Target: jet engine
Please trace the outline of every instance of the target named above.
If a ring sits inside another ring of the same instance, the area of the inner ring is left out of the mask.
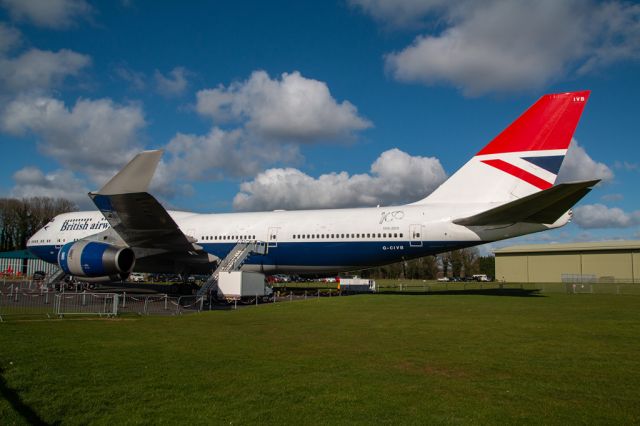
[[[58,254],[58,264],[65,273],[80,277],[84,280],[89,281],[117,281],[126,279],[133,269],[135,262],[135,256],[133,250],[127,247],[119,247],[104,243],[82,240],[81,241],[66,243],[60,250]]]

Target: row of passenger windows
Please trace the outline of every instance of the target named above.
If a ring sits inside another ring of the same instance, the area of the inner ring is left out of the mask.
[[[256,239],[255,235],[245,235],[243,236],[201,236],[201,240],[222,240],[231,241],[250,240],[254,240]]]
[[[347,234],[297,234],[293,235],[293,239],[318,239],[333,238],[350,239],[361,238],[394,238],[403,237],[403,233],[361,233],[355,233],[350,234],[346,233]]]
[[[303,239],[333,239],[337,238],[344,239],[373,238],[403,238],[403,233],[350,233],[343,233],[339,234],[295,234],[291,237],[298,240]],[[246,235],[244,236],[201,236],[201,240],[208,241],[229,241],[250,240],[254,240],[256,239],[255,235]],[[271,238],[272,241],[277,239],[277,235],[272,235]],[[419,233],[415,235],[419,238]]]

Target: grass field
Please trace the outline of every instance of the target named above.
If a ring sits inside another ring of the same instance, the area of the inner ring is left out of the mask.
[[[0,424],[51,423],[73,424],[170,423],[195,424],[223,423],[330,424],[359,423],[425,424],[429,423],[628,424],[640,422],[640,296],[550,294],[542,296],[514,292],[509,296],[469,295],[408,295],[396,294],[325,298],[176,317],[124,317],[116,319],[75,319],[7,322],[0,324]]]

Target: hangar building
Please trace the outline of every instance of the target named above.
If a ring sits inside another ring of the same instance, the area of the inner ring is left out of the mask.
[[[41,271],[50,274],[58,269],[57,265],[50,264],[40,259],[27,250],[16,250],[18,251],[0,252],[0,276],[26,276],[31,277],[35,271]]]
[[[640,283],[640,241],[609,241],[607,242],[597,242],[561,244],[522,245],[503,248],[495,251],[496,271],[496,279],[508,282],[535,282],[539,283],[552,282],[601,282]]]

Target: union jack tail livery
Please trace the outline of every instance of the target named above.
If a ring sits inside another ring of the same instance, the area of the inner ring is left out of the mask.
[[[590,92],[582,91],[545,95],[504,130],[435,191],[417,204],[446,203],[476,203],[501,204],[522,198],[549,189],[553,186]]]

